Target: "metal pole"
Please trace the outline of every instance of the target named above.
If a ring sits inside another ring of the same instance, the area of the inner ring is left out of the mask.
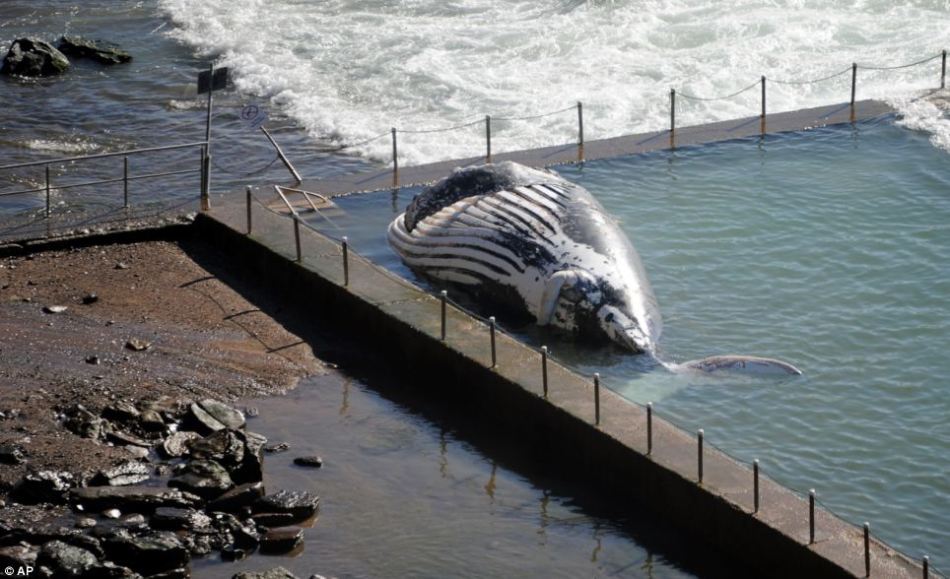
[[[212,62],[209,66],[209,77],[207,109],[206,136],[206,145],[203,163],[203,170],[204,174],[203,187],[201,194],[201,211],[207,211],[210,207],[210,169],[211,147],[211,132],[213,97],[213,87],[214,65]]]
[[[349,282],[348,250],[348,239],[345,235],[342,239],[343,272],[344,276],[344,286],[348,286]]]
[[[124,198],[124,208],[127,209],[129,208],[129,193],[128,188],[129,168],[128,157],[124,155],[123,160],[123,176]]]
[[[854,108],[854,97],[857,92],[858,84],[858,63],[852,61],[851,66],[851,108]]]
[[[594,373],[594,391],[595,413],[595,424],[598,425],[600,424],[600,373]]]
[[[260,128],[267,138],[275,148],[278,156],[285,166],[292,174],[298,184],[302,182],[302,178],[286,156],[276,141],[262,124]]]
[[[447,302],[447,290],[442,290],[440,294],[441,304],[441,340],[444,341],[446,340],[446,324]]]
[[[485,118],[486,130],[486,162],[491,162],[492,151],[491,150],[491,116],[487,114]]]
[[[870,548],[870,524],[866,521],[863,526],[864,549],[865,569],[866,577],[871,577]]]
[[[652,452],[653,441],[652,432],[652,422],[653,406],[652,402],[648,402],[646,407],[647,409],[647,453],[649,456]]]
[[[583,147],[584,143],[584,134],[583,111],[583,106],[580,100],[577,104],[578,124],[578,128],[579,132],[578,134],[579,146]]]
[[[943,50],[942,53],[941,78],[941,83],[940,88],[943,89],[945,88],[946,74],[947,50]]]
[[[701,484],[703,481],[703,448],[704,430],[700,428],[697,432],[698,454],[697,462],[698,470],[698,482]]]
[[[761,77],[761,118],[764,120],[766,116],[766,78],[763,74]]]
[[[200,178],[199,193],[200,198],[205,190],[205,166],[206,146],[202,145],[200,148],[199,171]]]
[[[546,399],[548,395],[548,375],[547,366],[548,350],[547,346],[541,346],[542,366],[542,378],[543,394]]]
[[[815,540],[815,489],[809,489],[809,544],[814,544]]]
[[[252,231],[252,193],[251,186],[246,186],[246,201],[247,223],[247,235],[250,235]]]
[[[45,189],[46,203],[45,214],[46,218],[50,218],[51,208],[51,188],[50,169],[49,165],[45,165]]]
[[[301,247],[300,234],[299,217],[294,214],[293,219],[294,235],[295,239],[296,255],[296,261],[301,263],[302,259],[302,251]]]
[[[490,342],[491,348],[491,367],[495,368],[497,364],[496,353],[496,343],[495,334],[496,320],[494,316],[489,317]]]
[[[922,559],[923,575],[922,573],[923,579],[929,579],[929,557],[924,555]]]
[[[759,509],[759,460],[755,459],[753,462],[753,484],[754,504],[754,508],[753,513],[758,513]]]
[[[398,181],[398,160],[397,137],[397,131],[395,127],[391,128],[392,142],[393,175],[393,184],[396,185]]]
[[[674,132],[675,128],[675,98],[676,92],[674,88],[670,88],[670,133]]]

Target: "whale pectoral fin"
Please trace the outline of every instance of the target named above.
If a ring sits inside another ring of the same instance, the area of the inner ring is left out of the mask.
[[[761,374],[802,375],[802,371],[789,363],[776,359],[743,355],[719,355],[691,361],[671,366],[674,371],[684,370],[692,370],[710,373],[717,372],[745,372]]]
[[[562,288],[566,285],[575,283],[577,279],[577,274],[571,270],[562,270],[551,275],[546,282],[545,286],[539,306],[537,318],[538,325],[548,325],[553,317]]]

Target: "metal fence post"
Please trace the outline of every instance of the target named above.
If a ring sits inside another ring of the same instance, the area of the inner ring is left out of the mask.
[[[124,155],[123,160],[123,177],[124,199],[124,208],[127,209],[129,208],[129,164],[128,157]]]
[[[447,290],[442,290],[440,294],[441,308],[441,340],[444,341],[446,340],[446,327],[447,305]]]
[[[49,165],[45,165],[45,196],[46,200],[45,207],[45,214],[46,218],[49,218],[51,213],[51,188],[50,169]]]
[[[293,215],[293,225],[295,242],[296,252],[296,260],[298,263],[302,261],[302,253],[300,235],[300,224],[299,226],[300,219],[297,215]]]
[[[764,120],[766,116],[766,78],[763,74],[761,77],[761,118]]]
[[[487,114],[485,118],[486,134],[486,162],[490,163],[492,154],[491,145],[491,116]]]
[[[758,513],[759,509],[759,460],[755,459],[753,462],[753,486],[754,504],[754,508],[753,513]]]
[[[942,52],[941,77],[941,81],[940,88],[943,89],[945,88],[946,74],[947,50],[944,49]]]
[[[394,126],[392,129],[391,127],[392,145],[393,176],[393,183],[395,186],[398,182],[398,160],[397,137],[397,130]]]
[[[584,133],[583,110],[583,105],[579,100],[577,103],[578,127],[578,146],[583,147],[584,145]]]
[[[701,484],[703,481],[703,448],[704,430],[700,428],[697,432],[697,447],[698,453],[697,457],[698,477],[698,482]]]
[[[547,346],[542,346],[541,349],[542,381],[543,393],[545,399],[548,395],[548,375],[547,366],[548,350]]]
[[[670,88],[670,131],[671,133],[675,131],[675,98],[676,92],[674,88]]]
[[[854,107],[856,98],[856,80],[857,68],[858,68],[856,63],[852,63],[852,72],[851,93],[851,97],[850,104],[852,108]]]
[[[870,524],[866,521],[863,526],[864,552],[866,578],[871,576],[870,549]]]
[[[815,540],[815,500],[816,494],[815,489],[809,489],[809,544],[814,544]]]
[[[652,422],[653,406],[652,402],[648,402],[646,406],[647,414],[647,453],[648,455],[652,454],[653,439],[652,432]]]
[[[923,574],[922,572],[923,579],[929,579],[929,556],[923,556],[922,561]]]
[[[594,373],[594,391],[595,413],[595,424],[598,425],[600,424],[600,373]]]
[[[495,368],[497,364],[496,353],[496,339],[495,335],[496,323],[496,319],[493,315],[489,319],[490,342],[491,350],[491,367]]]
[[[344,280],[344,286],[349,286],[349,277],[348,254],[348,238],[345,236],[343,236],[341,245],[342,245],[343,268]]]
[[[247,235],[250,235],[252,231],[252,191],[251,186],[246,186],[246,201],[247,223]]]

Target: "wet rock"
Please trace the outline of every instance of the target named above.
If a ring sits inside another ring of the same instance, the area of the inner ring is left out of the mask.
[[[0,67],[0,73],[11,75],[30,77],[52,76],[63,72],[69,68],[69,62],[65,55],[48,43],[37,39],[21,38],[13,41]]]
[[[35,546],[25,543],[20,544],[0,547],[0,567],[4,568],[11,566],[16,568],[25,567],[35,567],[39,552],[39,548]]]
[[[239,548],[232,545],[225,545],[220,552],[222,560],[231,562],[243,560],[250,555],[250,551],[245,549]]]
[[[264,528],[277,528],[286,527],[302,520],[290,513],[256,513],[251,517],[255,524]]]
[[[75,36],[62,36],[58,43],[58,50],[66,55],[78,58],[88,58],[98,63],[110,65],[131,62],[132,56],[114,44],[99,40],[95,41]]]
[[[95,527],[97,523],[95,519],[90,517],[82,517],[77,519],[74,526],[79,529],[86,529],[90,528]]]
[[[294,458],[293,462],[295,465],[313,468],[321,468],[323,464],[322,458],[318,456],[303,456]]]
[[[84,438],[96,439],[100,439],[104,434],[107,429],[106,423],[100,418],[82,406],[78,404],[68,409],[65,413],[66,419],[63,424],[68,430]]]
[[[84,361],[88,364],[93,365],[99,365],[101,362],[99,357],[95,355],[91,355],[93,356],[87,356]]]
[[[37,564],[45,566],[52,570],[55,577],[84,577],[94,567],[98,566],[99,561],[94,554],[85,549],[56,540],[48,542],[42,547],[37,558]]]
[[[4,444],[0,444],[0,464],[15,465],[22,464],[26,460],[22,449],[17,445],[10,443],[6,443]]]
[[[107,561],[91,569],[89,576],[98,579],[142,579],[141,575],[126,567],[118,566],[111,562]]]
[[[129,266],[123,262],[117,262],[115,266],[114,265],[114,269],[119,270],[125,270],[129,268]]]
[[[260,549],[262,553],[285,553],[299,547],[303,542],[303,529],[296,527],[285,527],[267,530],[261,538]]]
[[[83,296],[81,300],[82,304],[86,305],[90,305],[95,303],[99,301],[98,295],[94,293],[90,293]]]
[[[145,460],[149,455],[149,450],[144,447],[129,445],[124,447],[127,453],[132,456],[132,458],[139,460]]]
[[[254,513],[287,513],[293,515],[297,521],[302,521],[314,515],[317,511],[320,498],[306,491],[298,491],[280,490],[273,494],[264,496],[256,501],[253,506]]]
[[[223,545],[233,545],[242,548],[251,549],[256,548],[260,540],[260,535],[254,522],[250,519],[242,522],[236,517],[227,513],[214,513],[212,516],[212,522],[215,528],[227,538]]]
[[[232,475],[236,483],[243,483],[261,481],[263,477],[264,451],[267,440],[263,435],[248,431],[239,431],[237,434],[243,438],[245,449],[244,459],[241,465]]]
[[[128,486],[138,484],[149,479],[151,470],[147,464],[141,462],[131,461],[125,461],[113,467],[99,471],[91,480],[91,485]]]
[[[206,434],[227,428],[235,430],[242,428],[245,423],[245,417],[241,412],[226,404],[212,399],[207,399],[191,404],[189,408],[189,417],[199,433]]]
[[[130,350],[138,352],[147,350],[151,347],[151,343],[147,341],[143,340],[139,338],[130,338],[126,343],[125,347]]]
[[[47,470],[28,473],[22,477],[12,491],[11,496],[17,501],[24,504],[50,503],[59,504],[65,502],[66,494],[75,483],[74,476],[70,472]]]
[[[277,567],[275,568],[261,572],[241,572],[234,575],[231,579],[299,579],[284,567]]]
[[[290,447],[289,443],[285,442],[276,443],[274,444],[264,446],[264,451],[271,453],[279,453],[287,451]]]
[[[173,489],[154,487],[133,486],[113,487],[100,486],[73,489],[69,494],[70,502],[80,505],[91,511],[99,511],[109,508],[118,508],[125,511],[138,512],[153,512],[156,508],[164,506],[185,508],[198,506],[202,501],[199,497]]]
[[[116,508],[112,508],[106,510],[101,513],[103,517],[109,519],[113,519],[118,520],[121,516],[121,511]]]
[[[205,460],[214,460],[229,470],[234,470],[243,462],[245,454],[245,447],[243,439],[235,431],[224,429],[213,433],[207,437],[194,439],[187,443],[190,454],[194,459]]]
[[[229,513],[240,511],[243,508],[251,505],[264,495],[264,487],[262,482],[258,481],[257,482],[247,483],[239,485],[228,491],[207,504],[210,511],[230,512]]]
[[[153,409],[146,409],[141,412],[138,422],[139,427],[145,432],[150,433],[159,433],[163,434],[167,432],[168,428],[161,414]]]
[[[151,519],[152,526],[157,529],[173,530],[206,531],[211,527],[211,518],[207,515],[194,509],[189,508],[159,507],[155,511]]]
[[[189,431],[180,431],[172,434],[164,440],[161,448],[164,455],[170,458],[177,458],[185,455],[189,453],[188,443],[193,440],[201,438],[197,433]]]
[[[65,306],[57,305],[50,305],[48,306],[44,306],[42,312],[49,314],[59,314],[63,313],[69,309]]]
[[[208,460],[197,460],[185,464],[167,484],[171,487],[181,489],[207,499],[214,499],[235,486],[226,469],[216,462]]]
[[[134,535],[123,529],[117,531],[103,541],[103,546],[109,559],[118,564],[147,575],[152,575],[162,572],[174,571],[186,567],[190,560],[190,556],[187,550],[175,534],[167,531],[153,531],[140,536]]]
[[[119,523],[126,528],[141,528],[145,526],[146,520],[142,514],[136,513],[132,513],[123,516],[119,519]]]
[[[161,573],[148,575],[148,579],[189,579],[191,576],[189,568],[180,568],[171,570]]]
[[[125,422],[130,422],[139,418],[140,413],[133,403],[125,400],[120,400],[104,408],[102,412],[102,418],[114,421]]]

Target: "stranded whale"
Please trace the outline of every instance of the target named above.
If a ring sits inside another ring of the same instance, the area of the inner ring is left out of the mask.
[[[642,264],[628,238],[589,191],[552,173],[507,162],[456,169],[449,177],[425,189],[389,226],[389,242],[409,268],[432,278],[465,286],[481,301],[491,301],[522,313],[539,324],[558,327],[586,339],[608,339],[627,349],[655,356],[662,325],[659,309]],[[776,360],[746,356],[716,356],[679,365],[664,364],[671,369],[687,368],[705,371],[745,369],[800,374],[792,365]]]

